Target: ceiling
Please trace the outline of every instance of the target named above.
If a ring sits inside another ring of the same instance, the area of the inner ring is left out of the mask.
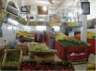
[[[52,13],[52,12],[58,14],[62,14],[60,15],[68,13],[67,14],[69,13],[67,12],[72,12],[76,10],[79,11],[80,8],[81,10],[80,1],[81,0],[8,0],[6,1],[14,1],[16,4],[16,1],[17,1],[18,5],[22,6],[20,5],[25,4],[33,6],[32,7],[33,12],[34,10],[33,14],[37,13],[36,12],[37,7],[35,7],[39,4],[40,5],[47,5],[48,7],[48,11]],[[89,17],[96,17],[96,13],[95,15],[96,11],[96,0],[87,0],[90,2],[90,6],[91,10],[90,9],[91,13]],[[3,0],[3,1],[7,2],[5,1],[7,0]]]

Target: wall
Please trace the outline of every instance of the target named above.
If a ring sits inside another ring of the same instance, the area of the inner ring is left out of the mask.
[[[95,18],[96,20],[96,0],[89,0],[90,4],[90,15],[88,15],[88,19],[91,19]]]

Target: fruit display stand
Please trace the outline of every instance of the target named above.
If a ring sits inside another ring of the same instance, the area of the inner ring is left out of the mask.
[[[44,61],[45,62],[50,62],[54,61],[55,55],[55,53],[56,51],[48,48],[46,45],[47,44],[42,43],[38,43],[34,42],[30,44],[29,47],[29,54],[31,61],[35,61],[40,62]]]
[[[88,29],[87,32],[87,39],[89,52],[92,54],[96,54],[96,33],[95,29]],[[73,38],[79,39],[80,41],[80,33],[76,34]]]
[[[5,49],[4,58],[2,63],[1,70],[19,70],[22,56],[22,51],[21,51],[17,49]]]
[[[58,40],[55,41],[55,49],[58,51],[56,53],[58,57],[62,59],[63,60],[67,60],[71,62],[73,62],[73,64],[83,63],[87,62],[90,52],[89,51],[88,44],[81,41],[80,40],[72,39],[66,36],[62,36],[64,35],[60,33],[59,35],[61,35],[61,39],[57,34],[56,38],[57,37]],[[50,35],[45,36],[47,37],[47,41],[46,39],[45,43],[48,43],[49,39],[49,37]],[[59,40],[58,38],[59,37]]]
[[[31,52],[30,57],[30,58],[32,61],[43,62],[53,62],[55,59],[54,60],[55,56],[54,52],[48,51],[50,52]]]
[[[81,45],[77,44],[77,42],[73,44],[73,40],[72,43],[69,42],[65,44],[65,41],[61,42],[61,41],[56,41],[56,46],[55,47],[57,49],[57,54],[60,58],[64,60],[67,60],[74,63],[73,64],[78,64],[78,63],[81,63],[81,62],[84,63],[87,62],[89,56],[89,52],[87,46],[85,46],[85,43],[82,43],[82,44],[80,43]],[[67,44],[68,46],[66,46]],[[75,45],[76,44],[76,45]],[[82,45],[82,46],[81,45]]]
[[[83,48],[77,47],[71,47],[67,49],[67,53],[66,57],[67,55],[67,60],[73,63],[74,64],[76,64],[87,63],[88,61],[89,54],[87,49],[86,48],[88,47],[81,47]]]
[[[88,30],[87,35],[87,40],[89,45],[89,49],[90,53],[95,54],[96,54],[96,30],[94,29],[88,29],[87,32]]]
[[[60,42],[56,41],[55,46],[56,51],[57,49],[56,55],[63,60],[67,60],[66,57],[66,48],[63,48],[63,46]]]
[[[96,54],[96,39],[89,39],[87,40],[89,44],[89,52],[92,54]]]

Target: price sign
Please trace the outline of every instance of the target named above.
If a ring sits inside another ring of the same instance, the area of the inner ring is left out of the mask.
[[[81,7],[83,11],[83,14],[86,15],[90,14],[90,2],[81,2]]]

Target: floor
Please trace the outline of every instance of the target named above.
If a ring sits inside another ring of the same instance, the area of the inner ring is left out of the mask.
[[[74,65],[74,67],[75,71],[87,71],[87,67],[88,63],[92,64],[94,64],[95,63],[96,65],[96,55],[92,54],[90,54],[88,61],[89,62],[85,64],[80,64],[76,65],[78,64]],[[56,56],[55,55],[55,60],[61,61],[61,59],[60,59]]]
[[[75,71],[88,71],[86,70],[87,68],[87,64],[81,64],[79,65],[74,65]],[[94,63],[96,64],[96,55],[91,54],[89,57],[88,62],[89,63],[95,64]]]

